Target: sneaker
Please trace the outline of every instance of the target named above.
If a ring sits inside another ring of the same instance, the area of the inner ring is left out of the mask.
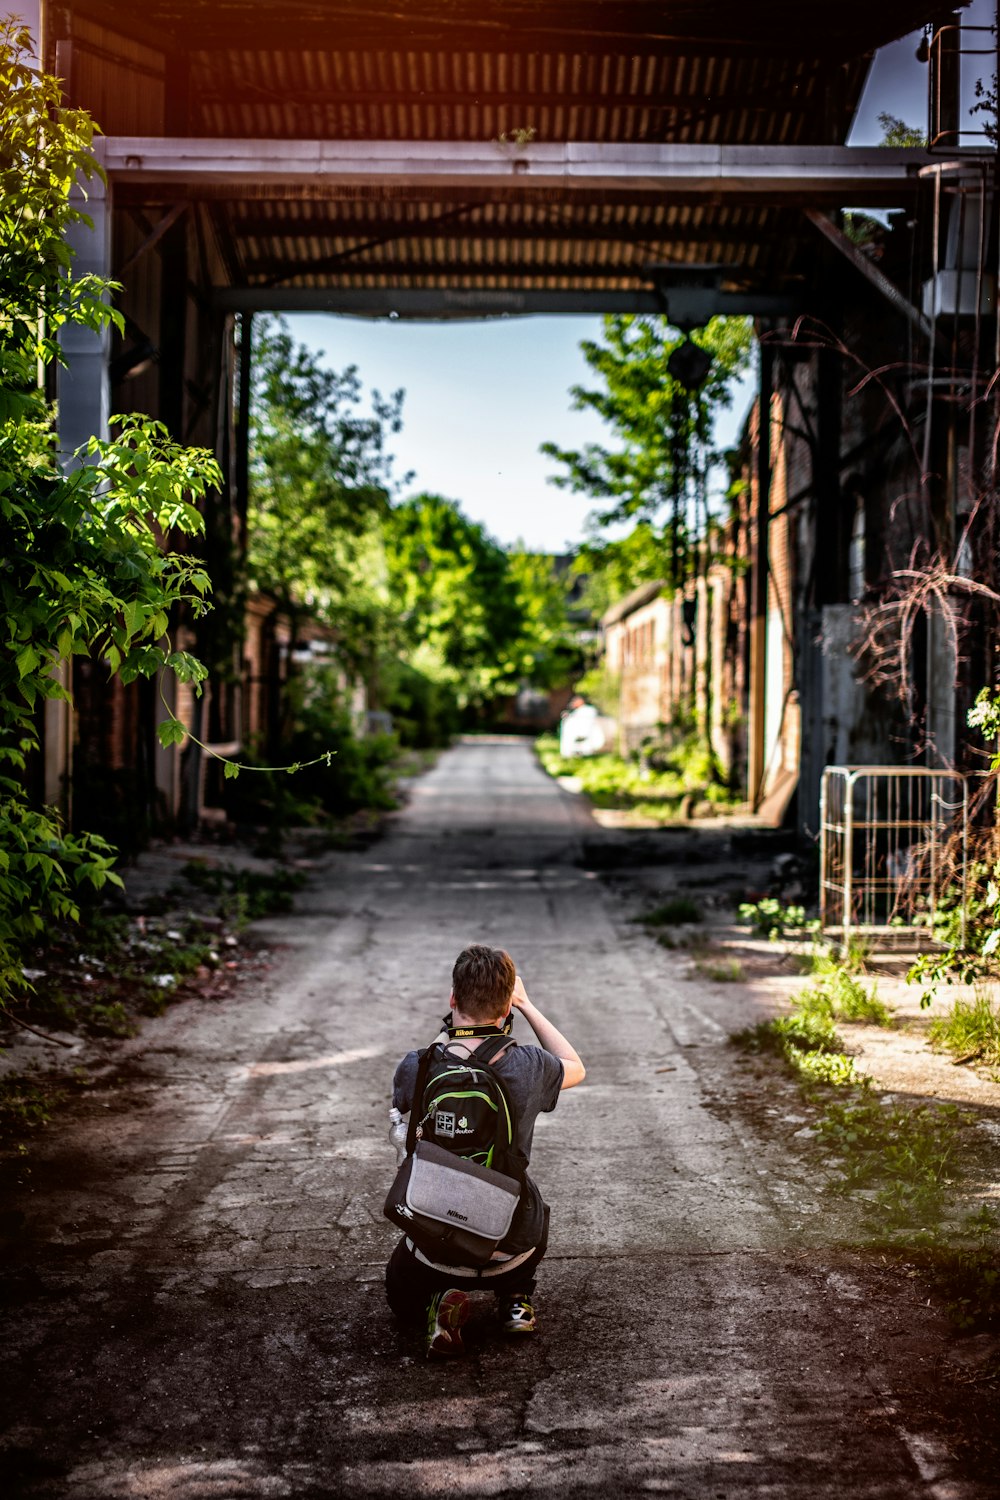
[[[460,1329],[469,1316],[471,1305],[467,1292],[453,1288],[436,1294],[429,1303],[426,1351],[428,1358],[446,1357],[465,1353]]]
[[[524,1294],[513,1294],[499,1300],[499,1315],[505,1332],[511,1334],[530,1334],[536,1332],[537,1320],[534,1308],[528,1296]]]

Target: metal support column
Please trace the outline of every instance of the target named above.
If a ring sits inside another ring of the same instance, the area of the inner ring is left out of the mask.
[[[748,764],[748,800],[756,810],[762,798],[765,758],[767,627],[769,585],[768,550],[771,477],[771,402],[773,379],[773,352],[765,341],[759,345],[760,373],[758,407],[758,429],[755,500],[752,547],[749,720],[750,724]]]
[[[67,363],[56,368],[58,446],[64,469],[76,468],[83,460],[78,455],[92,437],[108,438],[110,409],[109,357],[110,353],[110,325],[96,332],[69,322],[59,330],[59,341]],[[86,183],[78,183],[72,192],[72,201],[89,215],[93,227],[77,221],[67,232],[67,241],[74,253],[73,275],[90,273],[107,278],[111,270],[111,190],[97,177]],[[58,807],[68,824],[72,820],[71,780],[73,749],[73,714],[70,702],[49,699],[44,707],[44,794],[47,804]],[[72,686],[69,669],[61,669],[60,680],[66,689]]]
[[[59,342],[68,363],[57,370],[58,430],[60,452],[67,467],[76,466],[72,454],[94,436],[104,438],[108,435],[110,410],[109,356],[111,336],[108,324],[98,333],[68,322],[60,329]],[[108,279],[111,274],[112,233],[111,189],[96,177],[73,188],[71,200],[91,218],[92,227],[78,221],[68,230],[67,241],[74,254],[73,273],[76,277],[89,272]]]
[[[250,411],[252,384],[253,334],[253,313],[248,311],[240,314],[237,421],[235,439],[235,476],[236,503],[242,536],[245,537],[249,499],[249,455]]]

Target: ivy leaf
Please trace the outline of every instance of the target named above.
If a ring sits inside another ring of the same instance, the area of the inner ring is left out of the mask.
[[[240,768],[238,764],[232,761],[226,760],[223,764],[224,775],[225,779],[235,779],[239,776]]]
[[[160,743],[163,748],[168,748],[173,745],[181,743],[185,739],[187,731],[183,722],[176,718],[169,718],[158,725],[157,732]]]
[[[23,681],[26,676],[37,668],[41,659],[37,650],[29,642],[17,655],[15,660],[19,681]]]

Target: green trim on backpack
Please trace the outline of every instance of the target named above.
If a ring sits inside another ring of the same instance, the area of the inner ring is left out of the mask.
[[[415,1084],[407,1140],[407,1152],[412,1152],[418,1139],[425,1139],[461,1157],[498,1170],[513,1170],[518,1177],[524,1174],[517,1168],[516,1115],[502,1080],[492,1065],[495,1056],[517,1044],[500,1034],[483,1041],[479,1047],[458,1058],[452,1049],[453,1043],[433,1043],[420,1060]],[[461,1138],[465,1133],[475,1138],[463,1144]],[[469,1123],[474,1113],[475,1124]]]

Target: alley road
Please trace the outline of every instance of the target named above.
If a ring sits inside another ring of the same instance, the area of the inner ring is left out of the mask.
[[[710,1107],[730,1057],[724,1000],[703,998],[580,860],[581,838],[597,833],[580,803],[548,780],[520,741],[463,742],[421,780],[386,838],[365,853],[335,855],[292,915],[261,925],[276,954],[269,977],[219,1005],[178,1005],[129,1045],[120,1080],[87,1096],[53,1127],[14,1206],[3,1337],[4,1431],[0,1494],[44,1500],[367,1497],[664,1495],[700,1500],[753,1496],[777,1500],[971,1500],[985,1493],[952,1479],[933,1434],[908,1427],[888,1349],[892,1332],[875,1324],[858,1287],[824,1250],[814,1210],[776,1176],[768,1151]],[[393,1169],[386,1115],[392,1068],[401,1052],[428,1039],[445,1008],[453,957],[472,940],[509,947],[533,997],[579,1048],[589,1075],[537,1128],[533,1171],[552,1206],[553,1234],[537,1297],[542,1332],[510,1348],[484,1315],[472,1323],[467,1361],[433,1365],[390,1323],[380,1279],[394,1236],[379,1211]]]

